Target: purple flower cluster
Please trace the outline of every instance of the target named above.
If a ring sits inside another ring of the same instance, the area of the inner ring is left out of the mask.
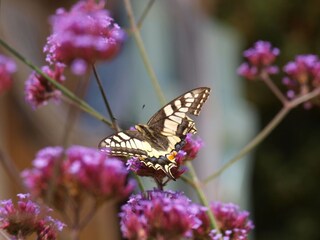
[[[41,106],[47,105],[48,101],[52,99],[56,101],[56,102],[60,100],[61,94],[60,90],[56,89],[46,78],[33,71],[25,83],[25,99],[32,107],[34,109]],[[63,64],[56,63],[53,70],[47,66],[42,67],[42,71],[51,78],[60,83],[64,82],[65,78],[63,74],[65,68]]]
[[[253,229],[253,224],[248,218],[248,212],[244,211],[240,211],[238,206],[231,204],[215,203],[211,204],[211,210],[214,214],[221,233],[211,229],[209,219],[206,212],[206,208],[198,204],[192,203],[191,200],[181,193],[169,191],[159,191],[155,190],[131,196],[127,204],[123,205],[120,215],[121,221],[121,230],[124,237],[131,240],[138,239],[179,239],[183,238],[190,239],[221,239],[221,237],[226,240],[247,240],[249,232]]]
[[[318,56],[310,54],[305,55],[298,55],[294,60],[289,62],[284,66],[283,70],[287,76],[283,78],[283,84],[288,87],[287,95],[291,100],[297,96],[305,94],[315,89],[316,88],[320,87],[320,61]]]
[[[210,235],[214,239],[218,239],[222,235],[224,240],[247,240],[249,232],[254,228],[252,221],[248,219],[250,213],[246,211],[241,211],[238,206],[232,203],[227,203],[215,202],[211,204],[211,209],[216,219],[218,227],[221,233],[219,234],[215,231],[211,231]]]
[[[61,222],[52,218],[48,214],[50,211],[50,209],[43,207],[41,207],[36,203],[30,200],[30,194],[17,194],[19,199],[16,206],[13,204],[12,200],[6,200],[0,201],[0,229],[4,230],[9,234],[17,238],[14,239],[23,239],[29,235],[36,233],[39,240],[53,240],[57,238],[57,232],[62,230],[65,225]]]
[[[96,149],[79,146],[73,146],[65,151],[60,147],[48,147],[39,151],[36,157],[33,161],[33,168],[25,170],[21,174],[25,184],[33,195],[44,199],[48,193],[50,182],[54,174],[55,165],[58,164],[58,171],[59,175],[56,177],[53,203],[56,209],[64,211],[67,198],[73,201],[87,195],[94,197],[96,200],[103,201],[111,199],[117,200],[121,200],[128,197],[134,189],[135,185],[133,181],[128,179],[128,173],[123,163],[117,159],[108,157],[103,153]]]
[[[7,57],[1,54],[0,55],[0,94],[10,88],[12,84],[12,75],[16,70],[16,65],[14,61]]]
[[[264,41],[257,41],[254,45],[254,47],[247,50],[243,54],[247,61],[247,62],[241,64],[237,71],[238,74],[250,80],[256,79],[262,71],[263,71],[269,74],[274,74],[278,73],[278,69],[276,66],[272,65],[278,55],[279,55],[280,51],[278,48],[273,48],[270,42]]]
[[[194,204],[187,197],[180,193],[176,193],[171,191],[147,191],[147,192],[131,196],[128,202],[122,206],[122,210],[120,214],[121,222],[121,230],[125,238],[130,239],[138,239],[142,240],[147,239],[180,239],[184,237],[191,237],[191,229],[198,227],[199,223],[193,213]]]
[[[125,33],[114,20],[105,8],[104,10],[105,2],[101,0],[98,4],[96,0],[84,0],[77,3],[68,11],[62,8],[58,9],[55,15],[51,17],[52,33],[48,38],[44,50],[47,54],[46,60],[51,64],[55,62],[61,62],[71,66],[72,71],[76,74],[81,74],[85,73],[89,64],[92,64],[99,60],[109,60],[117,54],[121,47],[125,37]]]
[[[97,198],[106,200],[111,199],[116,199],[121,200],[128,197],[132,192],[135,186],[133,179],[128,181],[128,173],[122,161],[115,158],[110,158],[105,154],[95,149],[78,146],[74,146],[69,148],[66,152],[67,159],[63,164],[65,179],[67,182],[72,183],[73,186],[80,191],[85,191]]]
[[[192,134],[188,133],[186,137],[184,141],[185,141],[185,143],[181,150],[179,152],[177,157],[179,158],[179,153],[181,157],[182,155],[182,161],[186,161],[195,159],[199,151],[203,146],[204,143],[203,142],[200,138],[194,139]]]

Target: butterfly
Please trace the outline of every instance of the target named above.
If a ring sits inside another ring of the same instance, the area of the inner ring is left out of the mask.
[[[147,124],[136,124],[134,129],[121,131],[107,137],[100,142],[99,147],[100,150],[107,153],[112,156],[125,157],[129,158],[136,157],[148,167],[158,170],[162,170],[170,179],[175,179],[170,169],[178,166],[175,160],[176,153],[182,148],[185,143],[185,139],[188,133],[196,134],[196,130],[195,123],[187,114],[198,116],[204,103],[205,103],[210,93],[210,88],[206,87],[200,87],[187,92],[176,98],[163,107],[151,117]]]

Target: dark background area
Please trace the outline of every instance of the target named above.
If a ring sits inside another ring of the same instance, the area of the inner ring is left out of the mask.
[[[272,239],[320,239],[320,211],[318,205],[320,201],[319,183],[320,179],[320,163],[319,159],[320,151],[319,137],[320,133],[320,110],[317,106],[310,110],[305,110],[301,106],[292,111],[261,145],[257,147],[254,158],[255,160],[252,180],[254,221],[256,226],[255,233],[255,239],[261,240]],[[281,53],[276,63],[282,67],[287,62],[293,59],[295,55],[308,53],[319,54],[320,44],[320,2],[315,0],[298,1],[300,0],[268,1],[251,0],[243,1],[221,1],[207,2],[206,6],[216,18],[236,28],[245,38],[245,49],[251,46],[257,40],[267,40],[280,49]],[[246,92],[248,100],[255,105],[259,114],[261,127],[265,126],[274,116],[281,107],[279,102],[261,82],[246,82]],[[274,78],[277,85],[284,90],[281,84],[281,77]]]

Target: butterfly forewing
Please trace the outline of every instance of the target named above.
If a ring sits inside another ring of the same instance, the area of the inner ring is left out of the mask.
[[[195,125],[193,120],[186,115],[190,114],[198,116],[204,103],[205,103],[208,97],[210,92],[210,88],[202,87],[190,91],[178,97],[170,102],[156,113],[151,118],[148,122],[147,125],[156,132],[161,132],[165,135],[175,135],[180,137],[185,135],[190,132],[195,134],[196,130]]]
[[[146,141],[144,140],[145,138],[140,132],[133,130],[125,130],[127,131],[122,131],[110,136],[106,138],[100,142],[99,147],[102,151],[106,152],[111,155],[115,156],[130,157],[136,156],[137,157],[148,157],[148,153],[151,149],[151,145]]]

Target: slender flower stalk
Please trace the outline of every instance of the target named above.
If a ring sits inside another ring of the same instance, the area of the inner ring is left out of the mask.
[[[149,76],[151,80],[151,82],[158,96],[160,102],[163,106],[166,102],[165,97],[162,91],[160,85],[153,68],[151,64],[148,56],[142,39],[134,17],[131,2],[131,0],[124,0],[125,6],[132,30],[133,30],[133,35],[139,51],[146,69]]]
[[[67,147],[69,144],[69,140],[70,134],[72,131],[76,121],[80,113],[79,108],[72,104],[69,105],[67,116],[66,119],[66,124],[65,124],[62,138],[61,142],[63,147]],[[82,81],[79,82],[75,90],[75,96],[76,94],[79,98],[83,99],[89,84],[89,77],[83,77],[83,83],[81,83]]]
[[[288,104],[288,100],[287,99],[282,93],[279,89],[273,82],[270,78],[269,74],[265,71],[262,71],[260,75],[261,78],[264,82],[274,94],[281,102],[284,105]]]
[[[301,96],[293,100],[288,102],[269,123],[260,133],[256,136],[241,150],[239,152],[236,156],[231,159],[218,170],[211,175],[206,178],[203,182],[206,183],[216,178],[221,175],[224,171],[240,160],[244,156],[247,154],[262,142],[280,123],[284,118],[292,109],[296,107],[302,103],[306,102],[320,95],[320,88],[318,88],[307,94]]]
[[[138,30],[141,30],[142,25],[146,17],[153,5],[155,1],[156,0],[149,0],[149,1],[142,14],[137,23],[137,26]]]
[[[81,108],[81,109],[94,117],[112,127],[112,123],[103,116],[84,101],[80,99],[73,93],[65,87],[56,81],[45,74],[37,67],[28,60],[4,41],[0,38],[0,45],[1,45],[9,51],[16,57],[25,64],[32,69],[37,73],[46,79],[53,85],[63,93],[70,101],[74,103]]]
[[[118,125],[115,117],[114,116],[108,100],[105,92],[103,88],[101,80],[96,69],[95,65],[93,63],[92,67],[95,78],[98,85],[99,89],[104,101],[106,107],[109,115],[111,119],[112,123],[112,126],[115,131],[120,131],[120,129]]]
[[[208,209],[207,214],[209,218],[211,225],[212,229],[215,229],[219,234],[220,232],[220,231],[217,226],[216,220],[214,214],[209,210],[210,208],[209,203],[201,187],[200,186],[200,182],[194,169],[191,163],[192,162],[187,162],[187,165],[188,167],[195,186],[195,190],[201,203]]]

